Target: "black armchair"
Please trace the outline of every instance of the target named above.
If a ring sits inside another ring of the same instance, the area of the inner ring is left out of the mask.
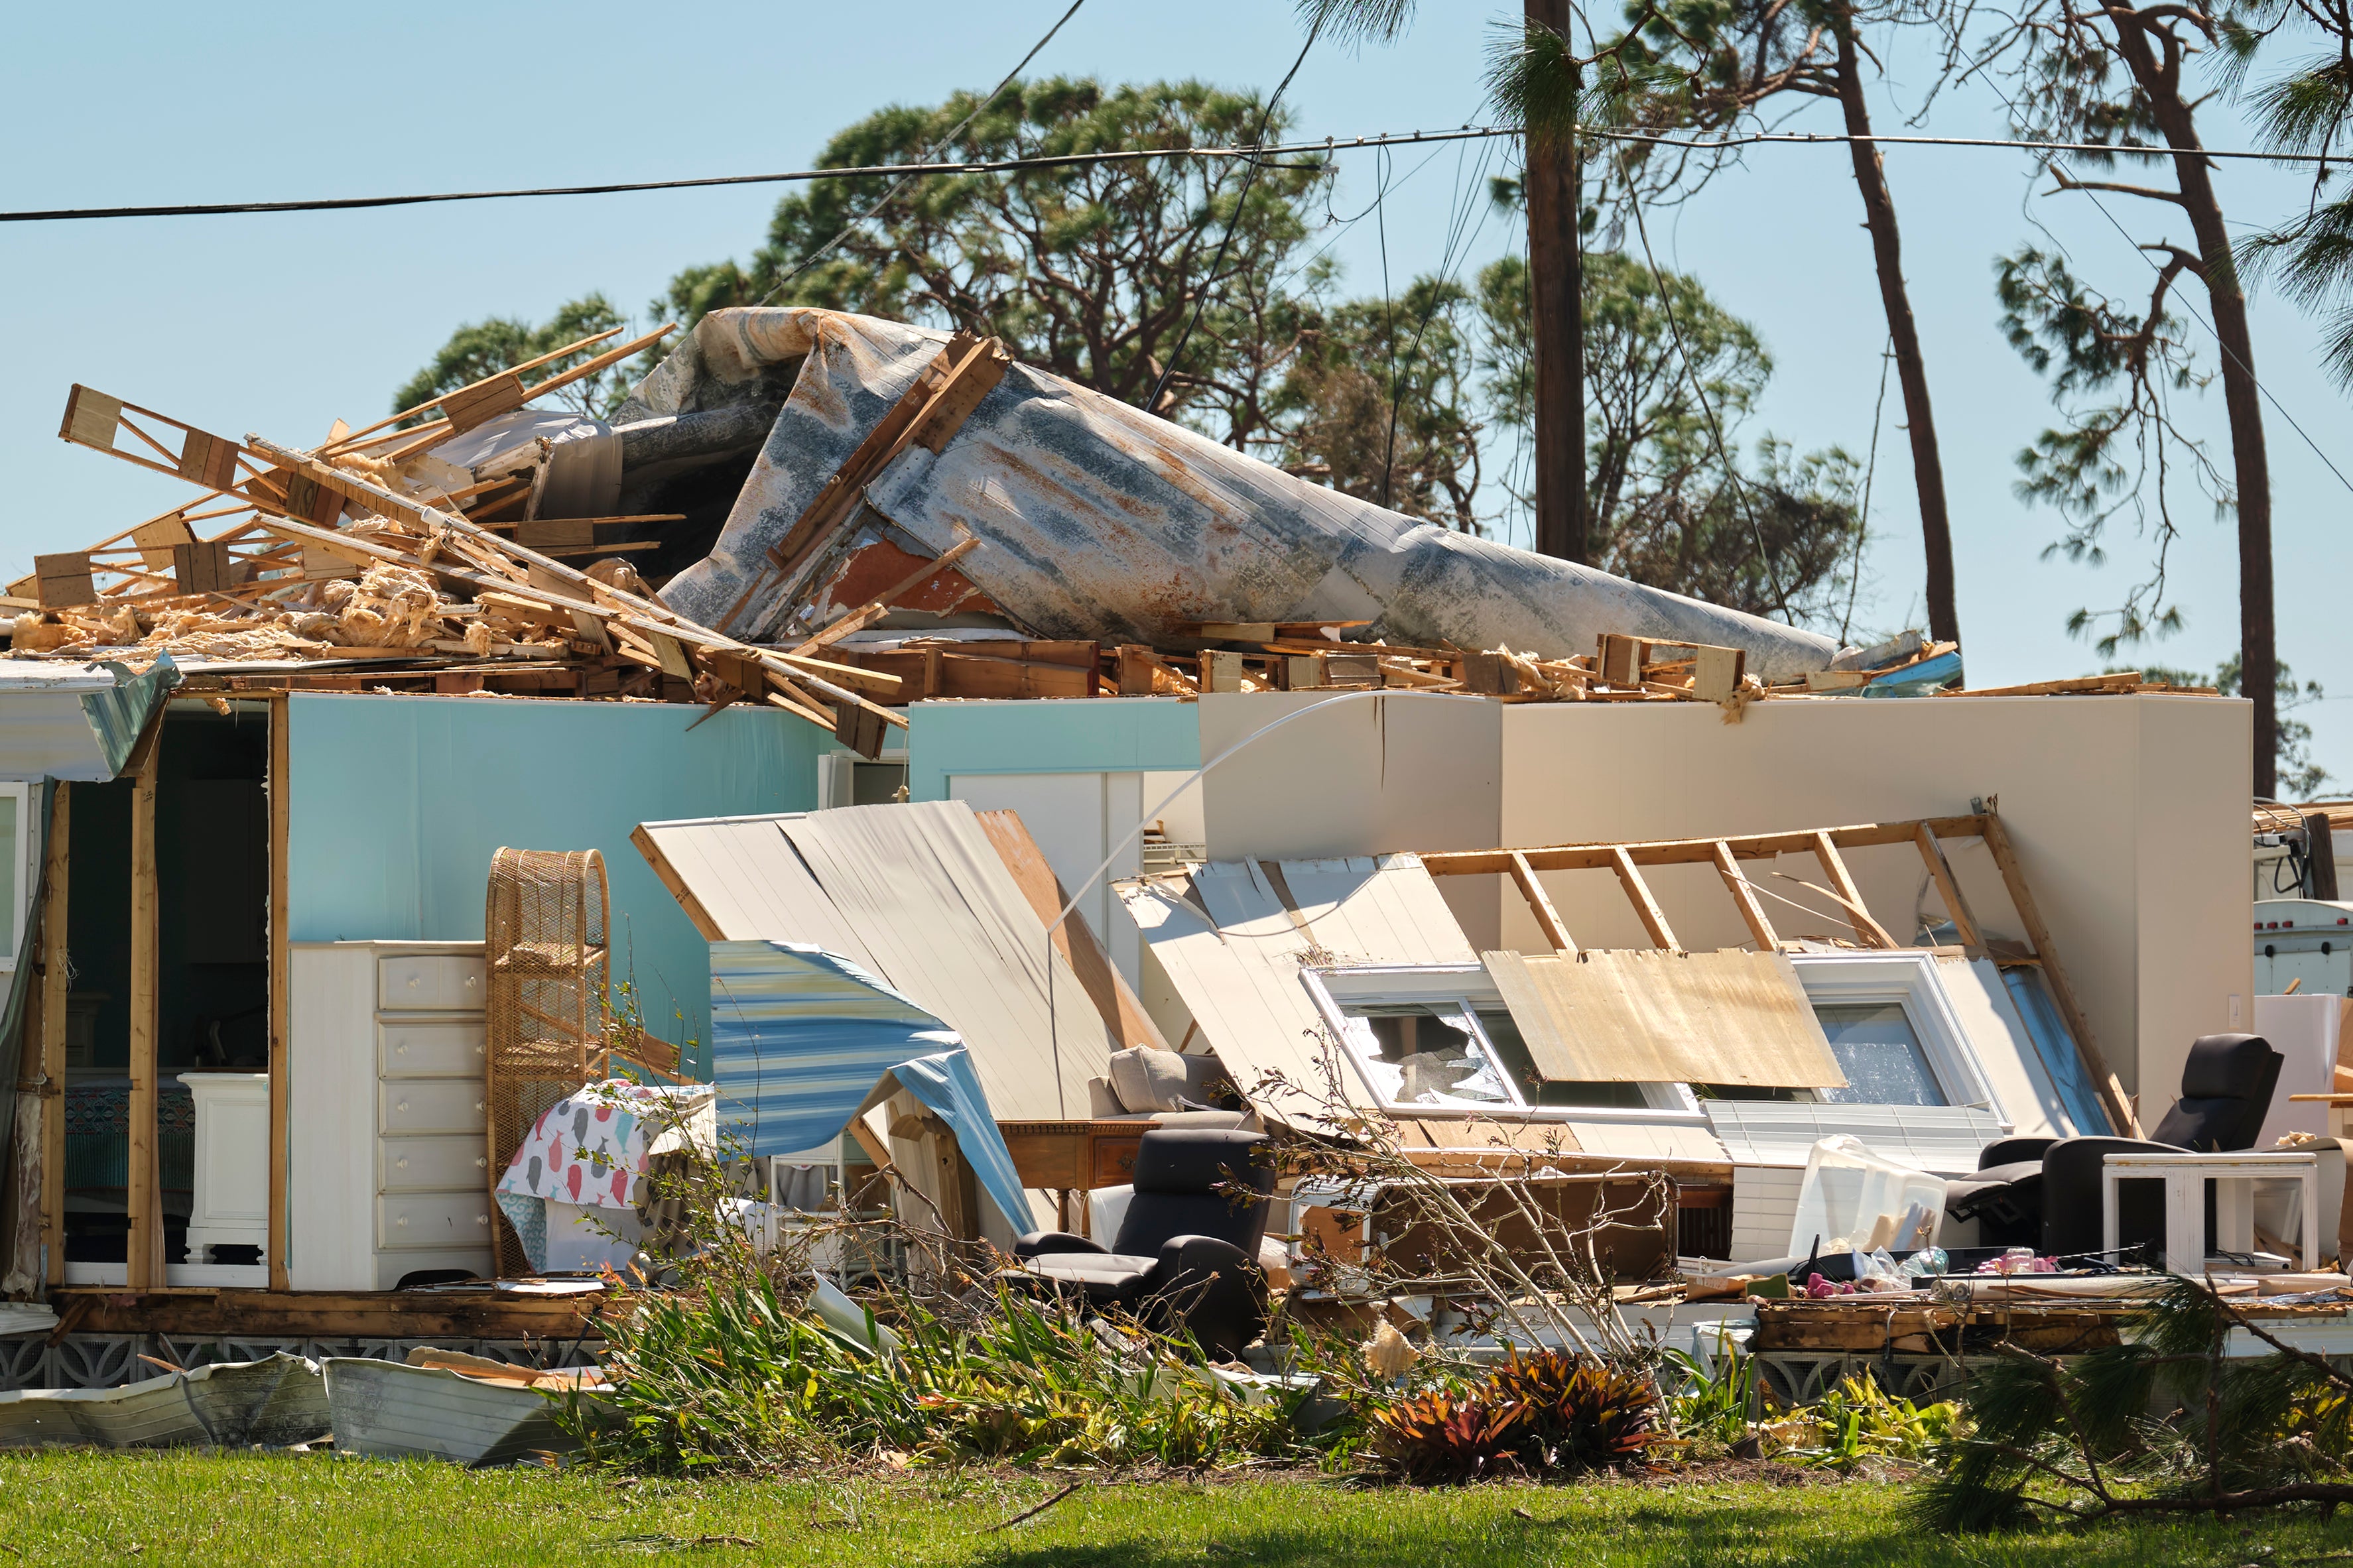
[[[1101,1308],[1118,1307],[1161,1329],[1186,1328],[1211,1358],[1231,1359],[1262,1330],[1266,1313],[1266,1285],[1256,1257],[1265,1231],[1274,1179],[1271,1163],[1262,1155],[1263,1135],[1231,1129],[1159,1129],[1145,1133],[1133,1170],[1134,1194],[1111,1247],[1065,1232],[1031,1233],[1016,1240],[1015,1254],[1028,1276]]]
[[[2180,1097],[2146,1141],[2103,1136],[2004,1139],[1985,1147],[1976,1173],[1947,1184],[1947,1215],[1978,1221],[1980,1243],[1991,1247],[2032,1246],[2047,1256],[2089,1253],[2101,1247],[2103,1237],[2102,1173],[2106,1154],[2121,1152],[2236,1152],[2252,1148],[2266,1118],[2284,1058],[2259,1036],[2235,1034],[2203,1037],[2194,1043],[2183,1071]],[[2161,1239],[2164,1230],[2162,1187],[2154,1181],[2126,1181],[2118,1187],[2119,1237],[2124,1244]]]

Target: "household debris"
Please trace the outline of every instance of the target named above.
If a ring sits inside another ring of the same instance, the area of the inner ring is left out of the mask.
[[[910,700],[1385,687],[1473,692],[1514,700],[1712,700],[1734,717],[1757,698],[1921,694],[1959,680],[1958,650],[1909,635],[1866,650],[1384,512],[1008,361],[1000,343],[834,312],[786,310],[715,312],[641,384],[614,426],[523,403],[660,340],[663,328],[534,384],[524,372],[600,346],[603,333],[378,422],[301,450],[251,435],[239,443],[81,385],[71,389],[60,436],[201,488],[199,497],[76,552],[41,555],[5,596],[12,656],[144,664],[167,651],[189,668],[190,690],[368,689],[768,703],[825,725],[871,757]]]
[[[417,1350],[404,1363],[353,1357],[330,1357],[322,1363],[327,1404],[338,1451],[392,1458],[430,1457],[479,1468],[547,1459],[578,1450],[580,1439],[559,1422],[567,1393],[592,1409],[605,1376],[600,1368],[544,1372],[511,1367],[453,1352]]]

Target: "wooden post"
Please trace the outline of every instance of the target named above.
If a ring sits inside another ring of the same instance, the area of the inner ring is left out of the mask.
[[[1865,947],[1894,950],[1898,944],[1870,915],[1861,895],[1827,831],[1811,834],[1813,850],[1840,900],[1845,904],[1849,921],[1859,942]]]
[[[269,908],[268,911],[269,1014],[269,1187],[265,1249],[269,1290],[289,1290],[288,1202],[290,1077],[290,963],[289,841],[290,818],[290,720],[289,697],[280,693],[270,700],[267,790]]]
[[[1982,817],[1982,836],[2002,874],[2008,894],[2032,943],[2050,990],[2071,1032],[2082,1064],[2121,1137],[2138,1138],[2144,1136],[2130,1100],[2105,1059],[2063,971],[2054,942],[2036,907],[2003,823],[1989,811]]]
[[[164,1284],[158,1162],[158,1087],[157,1079],[159,897],[157,879],[154,816],[163,714],[158,713],[132,762],[133,788],[131,832],[129,1058],[126,1283],[134,1291]]]
[[[1983,940],[1935,833],[1925,820],[1916,826],[1915,838],[1920,853],[1946,906],[1963,948],[1974,957],[1983,950]]]
[[[1545,938],[1556,952],[1574,956],[1577,949],[1565,924],[1523,854],[1513,852],[1512,857],[1512,877],[1529,906]]]
[[[1677,950],[1679,945],[1661,910],[1653,899],[1626,847],[1622,846],[1612,846],[1611,858],[1618,877],[1653,944],[1663,950]]]
[[[45,847],[44,895],[40,918],[40,1033],[42,1208],[43,1253],[47,1283],[64,1284],[65,1089],[69,969],[68,944],[71,784],[56,785]]]
[[[1778,950],[1778,936],[1726,842],[1717,841],[1713,849],[1716,867],[1760,952],[1771,952]]]

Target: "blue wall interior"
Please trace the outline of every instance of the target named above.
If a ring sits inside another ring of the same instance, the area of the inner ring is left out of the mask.
[[[648,1030],[669,1039],[694,1041],[689,1060],[708,1072],[708,947],[628,838],[638,822],[808,810],[816,805],[816,757],[832,748],[831,737],[806,721],[776,710],[734,706],[691,728],[703,710],[682,704],[299,693],[290,699],[290,932],[291,940],[481,941],[489,861],[497,847],[601,851],[611,889],[613,974],[637,982]]]
[[[1109,773],[1191,770],[1201,764],[1198,703],[1176,697],[921,702],[908,709],[909,793],[915,802],[946,799],[950,776],[987,773]]]

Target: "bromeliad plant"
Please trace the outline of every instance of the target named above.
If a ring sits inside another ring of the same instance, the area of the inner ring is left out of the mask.
[[[1398,1478],[1423,1482],[1469,1480],[1509,1470],[1537,1476],[1574,1474],[1641,1463],[1661,1416],[1658,1392],[1649,1376],[1599,1362],[1551,1351],[1528,1357],[1514,1356],[1475,1384],[1449,1383],[1375,1408],[1371,1415],[1371,1448],[1374,1458]]]

